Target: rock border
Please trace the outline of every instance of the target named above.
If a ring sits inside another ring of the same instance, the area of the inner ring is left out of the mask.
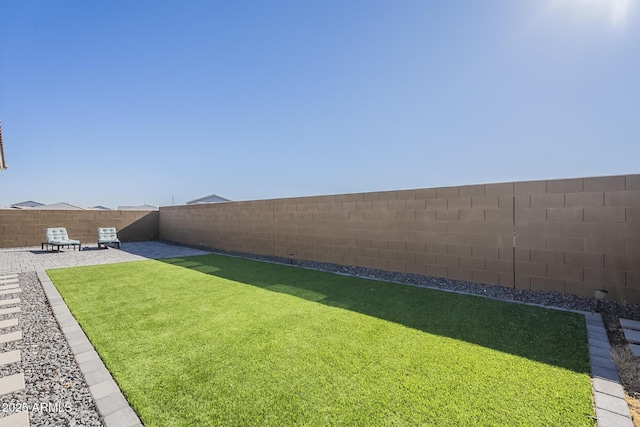
[[[84,376],[96,405],[97,410],[102,419],[105,427],[142,427],[141,421],[131,407],[97,353],[66,305],[59,293],[44,270],[37,270],[36,274],[43,288],[55,317],[72,351],[81,371]]]

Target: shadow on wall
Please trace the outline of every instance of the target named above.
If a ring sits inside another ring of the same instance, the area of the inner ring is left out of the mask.
[[[158,239],[159,233],[159,212],[154,211],[131,223],[121,229],[117,230],[118,237],[121,242],[126,242],[141,241],[154,240]]]
[[[590,372],[585,321],[582,315],[492,300],[479,297],[455,294],[410,286],[344,276],[292,267],[218,255],[206,255],[193,257],[160,260],[166,263],[271,291],[289,295],[329,306],[337,307],[399,324],[428,333],[463,341],[585,374]]]

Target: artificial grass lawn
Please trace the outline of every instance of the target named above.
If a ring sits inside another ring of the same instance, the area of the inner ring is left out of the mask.
[[[50,270],[48,274],[146,426],[273,425],[589,426],[594,425],[584,316],[568,313],[407,286],[216,255]]]

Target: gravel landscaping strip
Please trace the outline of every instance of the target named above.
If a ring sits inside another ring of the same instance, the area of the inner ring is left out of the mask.
[[[0,417],[7,416],[19,411],[28,411],[30,420],[30,426],[63,426],[67,427],[80,426],[103,426],[88,387],[68,344],[57,323],[35,272],[19,274],[19,283],[23,292],[19,294],[21,313],[0,316],[0,320],[18,316],[19,325],[6,330],[4,332],[23,331],[22,340],[0,344],[0,352],[21,350],[21,361],[0,367],[0,374],[4,376],[22,372],[25,376],[25,390],[0,397],[3,410]],[[2,295],[0,299],[9,299],[16,295]]]

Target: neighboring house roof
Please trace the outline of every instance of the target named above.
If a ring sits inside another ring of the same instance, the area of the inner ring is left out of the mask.
[[[66,202],[61,202],[57,203],[51,204],[36,206],[29,209],[52,210],[85,210],[90,209],[84,207],[73,205]]]
[[[110,208],[99,205],[97,206],[95,206],[91,209],[106,210],[113,210]]]
[[[135,210],[152,211],[159,210],[159,208],[151,205],[143,204],[144,205],[134,206],[120,206],[119,205],[118,210]]]
[[[2,133],[1,122],[0,125],[0,171],[7,169],[7,166],[5,161],[4,154],[2,138]]]
[[[186,204],[210,203],[215,203],[232,201],[230,200],[222,197],[215,194],[211,194],[211,195],[203,197],[186,202]]]
[[[30,201],[26,201],[18,203],[11,205],[12,208],[17,208],[28,207],[32,208],[33,207],[43,206],[43,204],[38,202],[29,200]]]

